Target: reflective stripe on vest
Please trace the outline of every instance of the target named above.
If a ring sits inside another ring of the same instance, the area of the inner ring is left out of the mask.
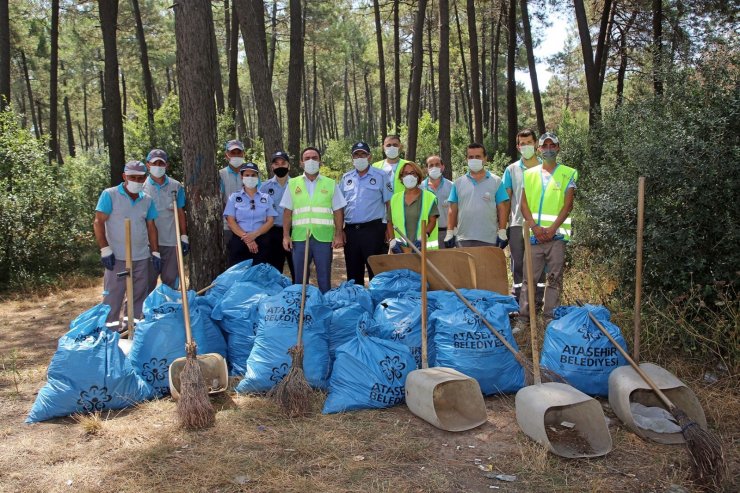
[[[320,174],[317,179],[313,195],[309,196],[304,176],[302,175],[290,179],[288,185],[294,207],[293,211],[291,237],[292,241],[305,241],[307,230],[311,231],[311,236],[322,242],[331,242],[334,234],[334,216],[332,208],[332,201],[335,189],[335,181]]]
[[[548,227],[554,223],[564,206],[567,187],[571,180],[577,181],[578,175],[577,170],[558,163],[546,188],[542,188],[542,165],[524,171],[524,188],[528,205],[533,217],[539,226]],[[569,215],[559,227],[557,233],[563,236],[563,241],[570,241],[572,233],[572,223]]]
[[[405,206],[404,193],[400,192],[393,195],[391,202],[391,212],[393,225],[402,231],[407,234],[405,222]],[[421,224],[422,218],[429,218],[429,214],[436,200],[436,196],[431,192],[426,190],[422,190],[420,214],[416,229],[416,237],[419,241],[422,235]],[[438,226],[436,222],[434,229],[431,233],[427,242],[427,249],[439,249],[438,238]],[[394,235],[397,239],[401,239],[400,234],[394,230]]]

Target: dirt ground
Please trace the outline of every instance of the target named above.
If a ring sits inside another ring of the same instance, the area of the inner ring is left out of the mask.
[[[99,301],[103,281],[93,278],[43,296],[18,296],[0,303],[0,491],[93,491],[296,492],[371,491],[376,492],[591,491],[605,492],[694,491],[688,479],[689,458],[683,446],[664,446],[644,441],[620,425],[603,400],[614,448],[604,458],[573,460],[558,458],[527,438],[516,424],[513,396],[487,397],[488,423],[464,433],[447,433],[434,428],[412,415],[406,407],[326,416],[320,414],[322,395],[316,394],[315,411],[309,418],[287,420],[263,397],[226,395],[215,401],[218,410],[215,428],[198,432],[185,432],[176,427],[174,403],[169,399],[148,402],[127,410],[107,413],[96,420],[57,419],[32,426],[23,422],[45,378],[46,367],[70,320]],[[732,477],[726,491],[738,491],[738,443],[740,436],[738,396],[730,383],[721,381],[708,387],[697,382],[700,376],[682,375],[698,393],[712,428],[722,437]],[[515,477],[512,482],[494,478],[501,474]],[[337,259],[338,274],[344,261]]]

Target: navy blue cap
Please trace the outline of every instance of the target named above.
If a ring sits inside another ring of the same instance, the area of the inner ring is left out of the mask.
[[[161,160],[167,163],[168,159],[167,153],[163,150],[159,149],[152,149],[148,154],[146,158],[146,162],[153,162],[159,160]]]
[[[248,170],[252,170],[258,173],[259,175],[259,170],[258,165],[252,162],[248,162],[243,164],[242,164],[240,168],[239,169],[240,174],[244,171]]]
[[[559,140],[557,136],[553,133],[549,132],[546,132],[540,136],[538,143],[540,147],[541,146],[545,143],[545,141],[549,139],[551,140],[553,144],[558,145],[559,145]]]
[[[126,163],[124,169],[124,174],[131,175],[145,175],[147,171],[146,167],[143,162],[137,161],[131,161]]]
[[[225,145],[225,149],[227,152],[230,151],[234,149],[239,149],[243,151],[244,151],[244,144],[240,141],[235,139],[228,141]]]
[[[357,141],[352,147],[351,152],[353,155],[357,150],[362,150],[370,154],[371,152],[369,145],[366,143],[361,141]]]
[[[277,151],[272,155],[270,163],[271,162],[272,163],[277,159],[281,158],[285,160],[287,162],[291,162],[287,153],[283,151]]]

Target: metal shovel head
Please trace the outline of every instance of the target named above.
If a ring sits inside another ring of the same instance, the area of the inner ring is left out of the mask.
[[[124,354],[126,356],[128,356],[132,348],[133,344],[133,340],[131,339],[119,339],[118,344],[118,346]]]
[[[479,426],[487,421],[486,408],[478,381],[452,368],[438,367],[411,371],[407,377],[405,385],[405,392],[406,404],[412,413],[436,427],[443,430],[456,432],[468,430]]]
[[[612,442],[601,405],[593,398],[569,385],[558,383],[546,383],[525,387],[518,391],[515,398],[516,414],[518,425],[526,435],[546,447],[554,454],[562,457],[571,458],[598,457],[606,454],[612,449]]]
[[[631,409],[631,403],[636,402],[648,407],[666,407],[649,386],[631,366],[622,366],[612,371],[609,378],[609,403],[615,413],[623,423],[640,437],[647,438],[662,444],[680,444],[685,442],[682,432],[668,433],[660,433],[638,426]],[[674,375],[658,365],[650,363],[641,363],[640,367],[656,385],[669,399],[673,403],[682,410],[703,429],[707,429],[707,423],[704,411],[693,391]]]
[[[220,354],[214,353],[206,353],[208,354],[197,355],[197,361],[207,387],[210,395],[223,392],[229,387],[228,370],[226,361]],[[181,357],[172,362],[169,369],[169,384],[171,396],[174,400],[178,400],[180,395],[180,378],[187,359],[186,357]]]

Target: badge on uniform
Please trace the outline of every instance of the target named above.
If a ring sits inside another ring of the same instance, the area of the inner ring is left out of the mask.
[[[377,182],[375,178],[371,178],[369,182],[371,185],[375,185]]]
[[[275,192],[273,188],[269,188],[268,191],[269,195],[274,195]]]
[[[236,202],[241,203],[243,200],[241,196],[237,196],[235,200]]]
[[[393,192],[393,186],[390,182],[389,183],[388,182],[386,186],[388,190],[389,191]]]
[[[267,198],[265,197],[261,197],[260,199],[260,203],[267,203]]]
[[[348,179],[346,182],[347,187],[348,186],[352,185],[353,182],[352,179]]]
[[[320,191],[320,193],[324,194],[328,194],[329,193],[327,189],[323,188]]]
[[[484,201],[489,202],[491,201],[491,196],[490,192],[485,192],[482,197]]]

